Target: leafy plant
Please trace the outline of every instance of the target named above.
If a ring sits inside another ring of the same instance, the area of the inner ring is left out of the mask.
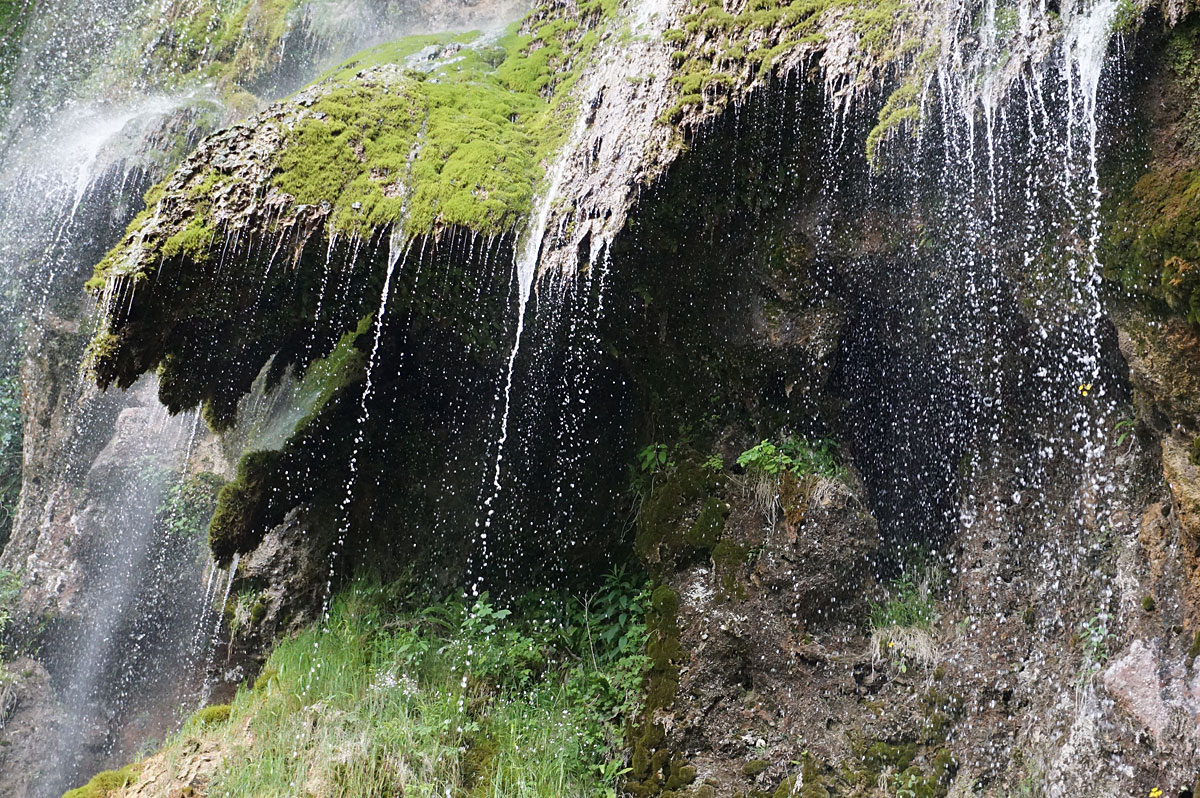
[[[719,454],[711,454],[701,465],[703,469],[714,473],[718,473],[724,470],[724,458]]]
[[[787,471],[798,477],[814,474],[837,479],[843,472],[837,456],[838,444],[831,439],[823,438],[808,440],[789,437],[777,445],[766,438],[755,446],[745,451],[738,457],[737,464],[749,472],[774,477]]]
[[[918,583],[909,572],[891,582],[887,599],[882,602],[872,602],[870,606],[870,618],[872,629],[878,629],[892,626],[931,629],[937,617],[936,604],[931,595],[928,579]]]
[[[642,449],[637,456],[638,465],[643,473],[653,475],[669,467],[670,463],[667,446],[663,444],[651,444]]]
[[[208,525],[216,507],[218,491],[225,481],[216,474],[206,472],[183,477],[169,486],[157,511],[159,522],[167,533],[176,538],[201,539],[207,535]]]
[[[1118,447],[1122,446],[1130,437],[1134,433],[1136,426],[1135,420],[1131,418],[1127,418],[1119,421],[1115,424],[1115,430],[1118,434],[1116,445]]]
[[[1104,610],[1098,610],[1092,618],[1081,623],[1078,638],[1083,654],[1083,662],[1080,675],[1081,683],[1091,679],[1103,666],[1109,658],[1109,643],[1115,636],[1109,628],[1110,617]]]

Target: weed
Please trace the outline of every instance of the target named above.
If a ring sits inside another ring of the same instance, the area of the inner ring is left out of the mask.
[[[1102,668],[1109,658],[1109,643],[1115,636],[1109,628],[1110,617],[1104,610],[1098,610],[1092,618],[1081,623],[1078,637],[1083,656],[1079,679],[1081,687],[1090,681]]]

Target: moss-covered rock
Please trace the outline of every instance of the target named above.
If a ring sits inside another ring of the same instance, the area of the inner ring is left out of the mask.
[[[371,309],[389,260],[372,255],[392,241],[391,264],[400,257],[399,247],[422,257],[439,242],[480,235],[511,243],[525,223],[548,161],[561,145],[576,115],[575,84],[615,5],[613,0],[585,0],[541,7],[498,39],[479,34],[413,37],[360,54],[296,96],[204,141],[172,177],[146,194],[146,210],[133,221],[125,238],[98,264],[88,285],[106,310],[89,351],[89,367],[99,385],[128,387],[144,371],[158,368],[163,402],[174,412],[204,402],[209,420],[218,428],[230,425],[238,403],[266,362],[274,357],[278,369],[327,355],[340,334]],[[323,301],[330,265],[343,262],[347,301],[332,307]]]
[[[104,798],[137,781],[141,769],[136,765],[129,765],[119,770],[110,770],[101,772],[92,777],[87,784],[69,791],[64,794],[63,798]]]
[[[1131,288],[1164,301],[1176,313],[1193,324],[1200,324],[1200,114],[1193,99],[1200,93],[1200,21],[1192,20],[1169,31],[1162,47],[1153,49],[1150,89],[1145,95],[1155,99],[1142,109],[1141,132],[1149,141],[1148,163],[1112,164],[1112,171],[1124,175],[1111,190],[1105,204],[1107,223],[1102,256],[1108,276]],[[1145,154],[1136,146],[1120,155],[1130,162]]]

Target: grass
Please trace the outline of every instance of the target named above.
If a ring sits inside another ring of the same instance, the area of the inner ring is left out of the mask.
[[[882,602],[872,602],[870,613],[872,665],[890,664],[902,674],[907,672],[910,666],[917,665],[928,671],[938,663],[939,655],[933,629],[938,617],[937,607],[931,592],[931,583],[935,581],[933,572],[927,570],[925,577],[919,582],[907,571],[890,583],[887,597]]]
[[[621,750],[624,726],[638,712],[647,659],[644,655],[646,588],[640,581],[615,571],[601,589],[581,600],[548,592],[526,595],[510,609],[498,609],[485,594],[475,601],[443,600],[416,610],[401,586],[359,581],[334,600],[327,622],[279,643],[252,686],[242,688],[230,705],[198,712],[159,756],[178,772],[188,764],[189,751],[217,749],[222,760],[207,790],[210,798],[310,794],[351,798],[383,795],[488,797],[613,796],[625,764]]]

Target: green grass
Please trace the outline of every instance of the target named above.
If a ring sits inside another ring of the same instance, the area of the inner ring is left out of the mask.
[[[916,628],[929,631],[937,618],[937,608],[927,583],[919,583],[909,574],[905,574],[890,583],[888,596],[884,601],[871,604],[870,622],[873,629],[877,630],[892,627]]]
[[[227,708],[198,713],[163,751],[167,761],[182,765],[198,739],[213,742],[226,754],[207,791],[210,797],[291,796],[303,791],[349,798],[386,795],[498,797],[615,795],[616,781],[625,764],[621,750],[624,725],[638,710],[647,660],[644,654],[646,589],[642,583],[615,572],[600,590],[582,600],[548,593],[526,596],[511,610],[493,606],[485,594],[472,604],[448,599],[417,610],[398,587],[358,581],[334,601],[327,624],[279,643],[252,687],[244,687]]]

